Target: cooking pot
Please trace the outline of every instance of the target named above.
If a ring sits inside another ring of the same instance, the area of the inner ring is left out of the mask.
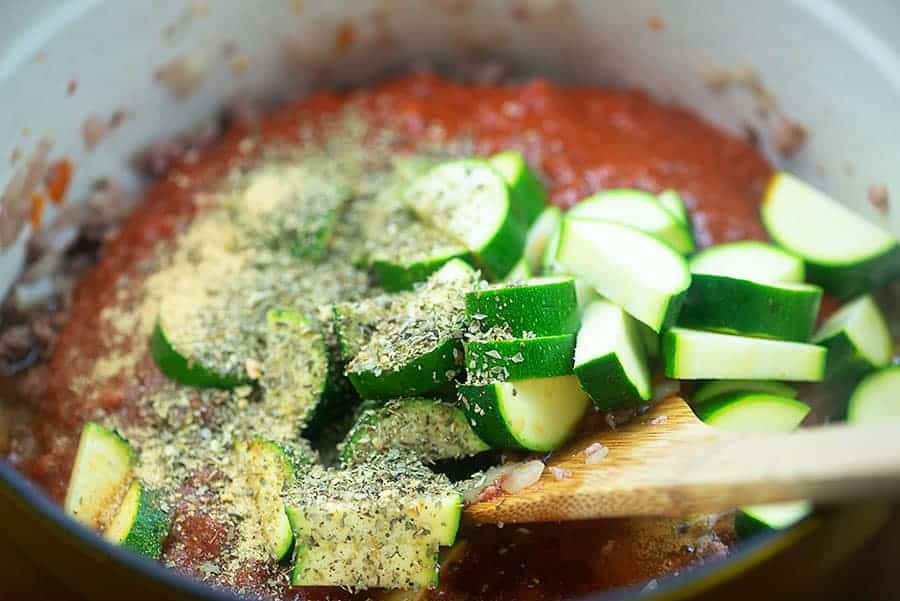
[[[736,132],[757,131],[763,149],[774,163],[803,177],[871,219],[900,234],[900,211],[884,213],[872,200],[872,186],[900,195],[900,40],[900,8],[891,0],[765,0],[760,2],[536,0],[273,0],[263,3],[234,0],[163,0],[139,3],[96,0],[7,1],[0,9],[0,87],[4,92],[0,126],[0,190],[49,141],[49,156],[70,158],[75,167],[68,203],[84,199],[98,177],[127,175],[134,152],[150,142],[166,138],[202,122],[235,97],[286,98],[323,85],[348,87],[426,62],[443,66],[485,58],[504,62],[520,73],[604,86],[636,86],[662,100],[688,107],[722,128]],[[231,595],[183,578],[152,562],[111,546],[73,521],[7,464],[0,462],[1,536],[68,587],[92,599],[231,599]],[[599,599],[795,598],[803,586],[858,547],[875,532],[889,514],[885,506],[870,504],[818,512],[789,530],[753,538],[725,559],[661,580],[655,588],[640,586],[595,597]],[[0,294],[5,294],[23,265],[27,225],[0,255]],[[809,135],[801,148],[785,148],[778,127],[799,122]],[[740,84],[723,90],[714,76],[724,69],[743,74]],[[102,139],[90,137],[90,126],[105,123]],[[51,222],[57,209],[49,205],[42,221]],[[126,184],[136,188],[142,182],[133,176]]]

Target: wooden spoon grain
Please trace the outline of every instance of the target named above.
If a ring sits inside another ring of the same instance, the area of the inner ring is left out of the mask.
[[[621,429],[599,433],[558,452],[547,462],[548,468],[537,483],[517,493],[474,503],[466,508],[467,517],[474,522],[503,523],[559,521],[628,516],[673,516],[730,510],[736,506],[806,499],[816,502],[831,502],[866,497],[900,496],[900,425],[867,426],[831,425],[778,435],[742,435],[713,428],[701,423],[683,399],[672,396]],[[590,462],[585,451],[597,442],[608,449],[608,454],[596,463]]]

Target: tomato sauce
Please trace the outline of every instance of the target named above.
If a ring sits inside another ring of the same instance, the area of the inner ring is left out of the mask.
[[[540,80],[517,86],[475,86],[458,84],[424,73],[345,94],[321,93],[278,110],[253,129],[234,129],[196,160],[179,164],[148,188],[143,202],[107,247],[99,264],[78,286],[71,314],[47,370],[47,394],[30,401],[35,407],[34,437],[13,460],[59,501],[63,498],[81,425],[95,411],[114,411],[140,419],[137,400],[158,388],[163,378],[148,355],[139,362],[134,378],[106,381],[100,391],[80,384],[99,357],[144,341],[114,341],[101,314],[110,303],[126,302],[154,250],[185,226],[194,212],[196,193],[215,188],[230,170],[256,161],[262,149],[299,144],[302,131],[353,102],[373,125],[386,125],[401,134],[401,144],[411,148],[424,141],[472,140],[476,154],[488,154],[508,148],[520,148],[545,177],[553,202],[563,207],[604,188],[630,187],[659,192],[670,187],[681,194],[691,212],[700,245],[765,236],[757,215],[759,200],[771,168],[751,144],[720,132],[683,109],[661,105],[639,91],[619,91],[557,85]],[[465,530],[468,546],[431,596],[443,599],[546,599],[563,598],[658,577],[724,552],[730,536],[727,524],[698,535],[679,522],[668,520],[611,520],[587,523]],[[203,515],[190,514],[177,521],[171,537],[179,539],[184,558],[169,557],[171,563],[196,563],[216,552],[221,533]],[[287,590],[285,596],[319,597],[309,591]],[[253,568],[245,578],[253,581]]]

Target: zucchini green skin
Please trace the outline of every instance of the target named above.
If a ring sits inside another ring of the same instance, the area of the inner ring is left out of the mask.
[[[461,346],[458,340],[445,340],[429,351],[424,353],[397,370],[377,373],[372,371],[348,372],[347,376],[360,397],[364,399],[385,399],[424,395],[439,388],[454,378],[457,372],[456,357],[460,354]]]
[[[547,193],[541,181],[531,169],[520,151],[507,150],[492,156],[488,160],[489,164],[501,174],[510,188],[512,210],[516,218],[526,229],[532,226],[547,205]]]
[[[376,259],[372,261],[371,267],[383,289],[388,292],[395,292],[412,290],[416,283],[422,282],[452,259],[461,259],[470,264],[475,265],[474,257],[468,252],[437,257],[408,264],[403,264],[381,259]]]
[[[848,392],[868,374],[876,370],[879,366],[873,364],[869,359],[862,355],[854,342],[845,331],[840,331],[827,338],[816,341],[816,344],[823,346],[829,351],[826,362],[826,380],[837,390]]]
[[[527,448],[509,431],[506,418],[501,411],[497,387],[493,385],[462,385],[458,387],[459,393],[468,401],[462,407],[478,436],[492,448],[508,449]]]
[[[797,390],[793,387],[782,382],[761,380],[717,380],[705,384],[699,387],[691,397],[691,401],[697,405],[727,395],[744,392],[764,393],[791,398],[796,398]]]
[[[883,423],[900,423],[900,377],[900,366],[892,366],[880,370],[865,377],[854,390],[848,404],[847,418],[848,422],[856,424]]]
[[[469,317],[478,316],[477,320],[482,330],[508,327],[513,337],[521,337],[528,333],[537,337],[554,336],[577,332],[580,322],[574,279],[566,277],[532,279],[512,286],[492,287],[466,293],[466,312]]]
[[[818,287],[802,285],[785,286],[774,284],[768,284],[725,276],[694,273],[678,319],[678,324],[687,328],[702,329],[752,336],[804,342],[812,335],[819,309],[822,293]]]
[[[135,480],[128,492],[119,511],[135,511],[130,525],[124,538],[112,538],[113,542],[136,553],[155,559],[159,559],[164,544],[169,534],[172,523],[171,516],[160,508],[160,504],[155,493],[147,490]],[[136,509],[124,506],[131,503],[138,504]]]
[[[809,281],[817,283],[832,294],[841,299],[845,300],[866,292],[880,288],[900,276],[900,246],[896,245],[890,249],[864,262],[850,265],[832,265],[806,260],[806,271]]]
[[[573,333],[565,335],[523,339],[484,341],[470,341],[464,343],[465,363],[471,379],[480,380],[479,375],[485,375],[488,381],[493,374],[504,374],[504,381],[513,381],[569,375],[573,370],[576,337]]]
[[[233,375],[218,373],[204,366],[192,362],[176,351],[167,338],[158,321],[151,335],[150,342],[150,350],[156,364],[162,373],[172,380],[184,385],[203,388],[211,388],[230,389],[250,382],[249,378]]]
[[[587,391],[595,407],[601,411],[608,411],[620,408],[639,405],[649,399],[645,398],[630,380],[615,353],[610,353],[575,367],[574,371],[583,389]]]
[[[488,279],[492,281],[500,281],[511,272],[523,255],[525,243],[525,231],[519,222],[514,219],[505,219],[495,233],[491,240],[479,249],[474,249],[479,264]]]

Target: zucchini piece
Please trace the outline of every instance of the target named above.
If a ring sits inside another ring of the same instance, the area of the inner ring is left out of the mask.
[[[523,255],[526,231],[512,212],[509,190],[502,176],[484,160],[466,159],[441,164],[411,182],[405,190],[404,201],[421,219],[458,240],[475,255],[476,260],[488,278],[497,280],[506,276]]]
[[[662,340],[662,354],[666,377],[678,379],[769,379],[812,382],[821,381],[824,376],[827,351],[822,346],[793,342],[771,340],[700,331],[677,327],[664,332]]]
[[[681,197],[675,190],[667,189],[657,196],[658,203],[671,214],[691,232],[693,229],[689,214]]]
[[[469,382],[476,383],[485,383],[497,381],[514,381],[570,375],[573,371],[576,337],[574,333],[536,338],[476,340],[464,342],[465,361]]]
[[[502,175],[510,190],[512,212],[520,222],[526,230],[532,226],[544,210],[547,203],[547,193],[541,181],[529,166],[521,152],[513,150],[507,150],[494,155],[488,159],[488,163]]]
[[[137,457],[135,452],[128,442],[116,432],[93,422],[87,422],[83,427],[64,503],[65,512],[85,525],[103,531],[111,521],[133,479]]]
[[[558,233],[562,219],[562,212],[558,206],[547,206],[528,231],[526,237],[524,257],[532,273],[536,275],[541,272],[543,259],[548,247],[549,241]]]
[[[762,203],[762,218],[769,235],[780,245],[802,257],[806,263],[807,278],[838,298],[847,299],[880,287],[900,275],[900,245],[889,232],[870,223],[852,211],[796,177],[783,172],[777,172],[772,176]]]
[[[579,220],[565,218],[556,260],[567,271],[589,283],[602,295],[623,308],[628,313],[658,332],[675,323],[691,279],[685,260],[668,246],[654,238],[636,229],[612,222]]]
[[[456,538],[462,512],[462,498],[445,477],[439,476],[422,467],[400,461],[395,456],[383,462],[368,463],[338,471],[319,469],[311,470],[287,495],[287,512],[296,540],[291,584],[301,586],[341,586],[355,588],[380,588],[403,589],[435,586],[438,572],[437,559],[439,547],[452,545]]]
[[[759,533],[774,530],[781,530],[791,527],[805,518],[812,512],[812,505],[806,501],[786,503],[758,505],[745,507],[738,511],[735,517],[735,531],[739,539],[749,538]]]
[[[762,380],[719,380],[707,383],[699,387],[693,394],[691,399],[694,404],[700,404],[725,395],[744,392],[753,393],[765,393],[783,397],[796,398],[797,390],[793,387],[782,382]]]
[[[582,329],[578,332],[574,371],[582,387],[589,395],[598,409],[604,411],[637,404],[650,399],[652,390],[644,344],[638,331],[639,323],[615,305],[605,300],[597,300],[589,305],[584,313]]]
[[[847,418],[850,423],[859,424],[874,424],[900,422],[900,376],[900,366],[892,366],[870,374],[863,379],[855,389],[849,401]]]
[[[233,362],[231,370],[216,369],[203,365],[197,358],[191,358],[189,336],[173,335],[166,332],[178,332],[178,329],[167,330],[165,323],[177,321],[166,317],[172,313],[165,312],[160,314],[150,339],[150,352],[159,370],[170,379],[184,385],[205,388],[215,388],[230,389],[251,381],[241,365]],[[167,305],[165,298],[161,304],[164,312]]]
[[[432,399],[418,398],[392,400],[382,405],[372,404],[364,408],[346,437],[341,450],[341,462],[346,466],[368,461],[391,450],[400,451],[425,463],[431,463],[444,459],[456,459],[478,454],[490,448],[475,434],[461,409],[451,404]]]
[[[465,329],[465,294],[477,285],[478,275],[469,265],[459,260],[452,260],[432,275],[426,283],[415,291],[393,299],[390,307],[376,325],[373,333],[347,365],[346,372],[352,384],[362,398],[387,399],[408,396],[420,396],[435,390],[453,379],[459,369],[462,357],[460,340]]]
[[[575,219],[596,219],[613,222],[633,227],[665,243],[680,254],[690,254],[695,248],[693,238],[687,226],[663,207],[654,195],[640,190],[630,189],[614,189],[603,191],[580,201],[568,211],[567,217]]]
[[[855,386],[863,376],[890,363],[892,356],[892,340],[884,317],[878,306],[871,296],[865,295],[841,307],[825,322],[813,338],[813,342],[828,348],[828,357],[826,367],[826,377],[828,381],[849,391],[849,387]]]
[[[822,295],[821,287],[803,284],[765,283],[719,275],[694,273],[678,319],[679,326],[758,337],[804,342],[809,340],[815,326]]]
[[[789,397],[757,392],[744,392],[712,400],[697,410],[698,417],[711,426],[742,433],[761,433],[790,432],[797,428],[809,413],[810,407]],[[811,505],[805,501],[787,503],[758,505],[741,508],[735,516],[735,528],[739,537],[747,538],[761,531],[787,528],[805,518],[812,510]]]
[[[334,330],[339,353],[343,360],[350,361],[361,351],[375,332],[378,323],[388,318],[395,300],[394,296],[383,295],[374,298],[353,302],[344,302],[333,305]]]
[[[277,562],[288,556],[293,544],[293,533],[285,509],[282,494],[286,487],[294,482],[295,463],[285,448],[274,442],[258,437],[238,445],[236,450],[238,463],[241,468],[241,474],[246,480],[246,487],[251,493],[254,510],[254,516],[259,527],[259,535],[262,539],[269,554]]]
[[[498,285],[480,288],[467,293],[465,299],[467,316],[476,322],[482,331],[501,329],[516,338],[554,336],[577,332],[580,322],[574,280],[567,276],[547,276],[531,279],[521,283]]]
[[[461,385],[459,389],[463,409],[477,434],[493,448],[519,448],[532,451],[550,451],[560,447],[569,440],[589,405],[590,401],[574,376],[557,377],[479,385]]]
[[[329,363],[327,347],[324,338],[303,315],[291,310],[277,308],[267,311],[266,350],[260,382],[269,412],[281,419],[291,419],[301,427],[313,416],[323,397],[328,380]]]
[[[139,554],[155,559],[160,557],[162,549],[171,527],[172,521],[167,512],[163,510],[159,501],[153,493],[146,490],[139,481],[133,480],[126,492],[118,509],[104,533],[105,538],[114,544],[122,546]]]
[[[695,410],[699,419],[712,426],[733,432],[763,434],[768,433],[791,432],[799,426],[811,410],[807,404],[792,398],[757,392],[740,392],[711,400],[698,406]]]
[[[760,282],[804,283],[805,270],[802,258],[770,244],[756,241],[746,240],[717,245],[704,249],[691,258],[689,264],[692,273],[701,274],[720,275]]]
[[[320,260],[325,256],[342,208],[352,197],[353,189],[346,177],[335,168],[333,161],[306,160],[300,163],[276,165],[255,171],[241,194],[229,204],[238,224],[252,236],[273,248],[286,250],[303,259]]]
[[[504,283],[516,283],[525,281],[533,277],[533,274],[527,260],[523,256],[516,264],[513,268],[501,281]]]

